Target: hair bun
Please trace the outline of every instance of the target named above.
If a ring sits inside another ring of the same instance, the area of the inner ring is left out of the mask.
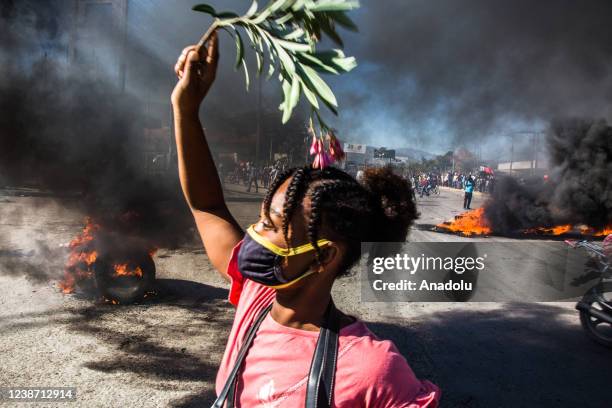
[[[379,242],[391,242],[404,241],[412,223],[418,216],[410,182],[394,173],[389,165],[381,168],[371,168],[364,171],[363,178],[359,181],[370,194],[374,206],[380,209],[378,219],[372,220],[372,241]]]

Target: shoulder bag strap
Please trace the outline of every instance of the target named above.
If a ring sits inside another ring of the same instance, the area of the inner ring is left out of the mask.
[[[232,370],[229,375],[223,388],[218,397],[211,407],[212,408],[222,408],[227,398],[230,391],[235,391],[235,380],[238,372],[243,362],[252,343],[258,329],[265,317],[272,307],[272,303],[270,305],[263,309],[256,318],[245,336],[245,340],[240,350]],[[233,396],[234,392],[232,392],[232,396],[230,404],[233,406]]]
[[[330,301],[319,335],[310,369],[307,387],[305,408],[327,408],[331,406],[337,359],[338,347],[339,319],[334,312],[335,308]],[[255,337],[257,330],[272,306],[271,304],[260,313],[245,336],[245,341],[242,346],[233,368],[220,394],[211,408],[222,408],[227,399],[227,408],[234,408],[237,374]]]
[[[331,301],[326,312],[324,323],[321,328],[310,369],[307,388],[305,406],[307,408],[326,408],[331,407],[332,401],[338,350],[339,318],[335,312],[335,307]]]

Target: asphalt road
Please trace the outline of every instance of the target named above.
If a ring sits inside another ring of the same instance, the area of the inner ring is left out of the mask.
[[[97,304],[86,298],[61,294],[57,288],[66,254],[65,244],[81,230],[84,215],[67,210],[64,203],[72,197],[53,198],[41,194],[4,195],[0,192],[0,386],[54,386],[77,387],[78,400],[71,407],[184,407],[207,406],[214,397],[214,379],[234,313],[226,301],[227,287],[211,268],[204,251],[198,246],[176,250],[160,250],[156,255],[159,296],[145,304],[124,306]],[[361,318],[380,336],[394,341],[419,377],[431,379],[443,389],[443,407],[609,407],[608,387],[612,382],[612,352],[592,343],[582,333],[573,303],[364,303],[360,299],[360,275],[356,273],[337,282],[333,295],[340,308]],[[470,239],[430,231],[430,227],[461,212],[462,198],[459,192],[445,190],[438,196],[418,200],[421,217],[411,232],[409,240],[422,242],[461,241]],[[231,210],[244,227],[256,219],[262,195],[244,192],[241,186],[227,186],[227,195]],[[513,241],[506,238],[493,237],[480,239],[499,242]],[[475,196],[473,207],[482,204],[482,197]]]

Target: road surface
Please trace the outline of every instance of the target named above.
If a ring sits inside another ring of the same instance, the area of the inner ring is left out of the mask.
[[[76,295],[63,295],[56,289],[65,259],[65,245],[81,230],[84,215],[66,209],[65,203],[70,197],[56,198],[35,194],[0,192],[0,386],[56,386],[77,387],[78,400],[72,407],[186,407],[207,406],[214,398],[214,380],[234,312],[226,301],[227,286],[213,271],[203,250],[197,245],[176,250],[159,250],[155,258],[158,274],[158,297],[145,304],[125,306],[98,304]],[[608,388],[612,381],[612,353],[590,342],[582,332],[572,303],[365,303],[360,301],[360,276],[356,273],[337,281],[333,295],[340,308],[365,320],[377,335],[394,341],[419,377],[429,379],[443,388],[443,407],[598,407],[609,406]],[[460,191],[443,190],[439,196],[419,199],[421,217],[409,234],[412,241],[457,241],[470,239],[431,231],[430,227],[461,212],[462,200]],[[232,212],[244,227],[256,220],[262,194],[246,193],[242,186],[227,186],[227,195]],[[472,207],[482,205],[483,197],[476,195]],[[494,237],[488,239],[502,242],[509,239]],[[37,262],[44,255],[45,263]]]

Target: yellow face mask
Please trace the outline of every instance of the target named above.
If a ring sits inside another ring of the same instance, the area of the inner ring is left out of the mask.
[[[286,257],[298,255],[316,250],[311,243],[289,248],[282,248],[276,245],[257,233],[254,229],[254,225],[251,225],[247,230],[238,254],[238,268],[242,275],[247,278],[266,286],[277,289],[282,289],[291,286],[315,272],[311,270],[290,281],[285,278],[282,272],[282,262]],[[332,242],[326,239],[321,239],[316,242],[319,247],[328,245]]]

